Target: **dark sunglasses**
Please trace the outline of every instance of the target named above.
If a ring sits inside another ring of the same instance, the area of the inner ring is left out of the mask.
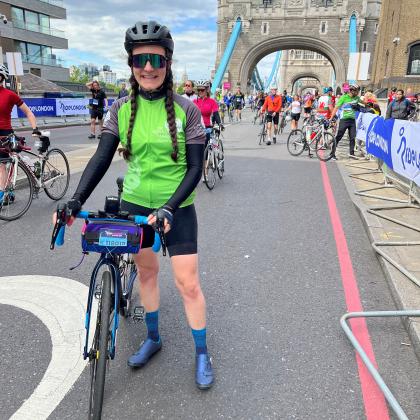
[[[198,88],[197,91],[199,92],[203,92],[207,89],[203,88]]]
[[[166,67],[167,59],[163,56],[159,54],[147,53],[141,53],[143,54],[139,54],[133,55],[133,67],[136,68],[145,68],[147,64],[148,61],[150,64],[154,69],[161,68],[161,69]]]

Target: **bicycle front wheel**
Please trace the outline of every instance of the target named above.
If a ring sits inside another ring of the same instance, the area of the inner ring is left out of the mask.
[[[45,192],[48,197],[53,200],[60,200],[65,194],[68,188],[70,179],[70,170],[68,161],[64,153],[59,149],[51,149],[47,154],[43,162],[42,175],[42,181]]]
[[[109,359],[109,352],[108,352],[110,337],[110,331],[111,297],[111,275],[109,271],[104,271],[102,277],[101,298],[97,318],[96,327],[91,349],[89,355],[91,379],[89,413],[89,419],[96,420],[100,420],[102,411],[104,392],[106,369],[107,360]]]
[[[332,156],[332,151],[335,150],[336,142],[335,138],[331,133],[325,132],[324,135],[319,137],[316,142],[316,154],[319,160],[324,161],[324,162],[330,160]]]
[[[18,162],[17,168],[14,161],[5,163],[7,180],[5,185],[3,199],[0,204],[0,220],[12,221],[21,217],[30,207],[33,197],[33,184],[31,172],[22,162]]]
[[[260,145],[266,142],[266,137],[267,133],[266,132],[266,126],[264,123],[261,131],[258,136],[259,136],[259,145]]]
[[[289,152],[292,156],[298,156],[304,151],[306,142],[304,139],[304,136],[302,130],[298,129],[294,130],[292,130],[289,135],[287,141],[287,148]]]
[[[208,189],[211,190],[214,188],[216,180],[216,159],[212,148],[209,144],[205,149],[204,156],[204,160],[203,175],[204,181]]]
[[[221,139],[219,139],[219,149],[216,155],[217,171],[220,180],[221,178],[222,180],[224,173],[224,150],[223,143]]]

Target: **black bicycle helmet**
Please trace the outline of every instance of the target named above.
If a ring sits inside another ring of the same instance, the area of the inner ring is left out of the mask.
[[[133,26],[127,29],[125,39],[124,47],[128,53],[132,51],[135,46],[144,44],[145,45],[158,45],[163,47],[172,55],[174,48],[174,43],[169,30],[166,26],[161,25],[155,21],[139,21]]]

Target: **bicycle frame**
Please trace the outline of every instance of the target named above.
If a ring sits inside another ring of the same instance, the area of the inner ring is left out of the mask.
[[[112,360],[115,358],[115,349],[116,337],[119,324],[119,312],[120,300],[122,293],[121,277],[119,269],[114,260],[115,256],[111,254],[101,254],[92,272],[89,289],[87,306],[85,320],[85,324],[86,334],[83,355],[85,361],[89,356],[88,350],[89,344],[89,333],[93,300],[95,293],[97,276],[101,267],[107,266],[111,272],[112,282],[111,288],[112,287],[114,291],[114,321],[111,333],[111,339],[109,355]]]

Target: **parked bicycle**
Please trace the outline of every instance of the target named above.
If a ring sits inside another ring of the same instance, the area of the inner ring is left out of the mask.
[[[205,147],[203,162],[204,160],[203,171],[203,176],[204,182],[209,190],[212,190],[214,188],[216,181],[216,171],[220,180],[223,178],[225,168],[224,157],[224,149],[223,142],[221,136],[221,128],[217,127],[213,127],[210,132],[210,140],[206,148]]]
[[[13,134],[0,138],[0,151],[7,153],[9,157],[0,159],[0,165],[5,165],[6,171],[6,180],[3,201],[0,205],[0,220],[12,221],[22,216],[29,208],[34,197],[38,198],[39,193],[42,189],[51,200],[59,200],[64,196],[69,186],[70,174],[69,163],[63,151],[57,148],[50,149],[49,132],[43,132],[41,136],[35,140],[35,147],[37,153],[31,152],[31,148],[26,145],[24,137],[19,137]]]
[[[80,211],[76,217],[85,220],[82,231],[82,249],[84,254],[92,252],[101,254],[93,270],[90,281],[85,321],[86,334],[83,355],[84,359],[89,361],[90,369],[89,420],[101,420],[107,364],[115,358],[117,330],[119,325],[119,314],[126,318],[131,317],[136,323],[144,320],[144,308],[140,306],[132,307],[131,303],[133,286],[138,273],[132,255],[141,252],[141,247],[143,235],[143,226],[147,224],[147,217],[131,215],[126,212],[120,210],[120,200],[122,188],[122,178],[118,178],[118,197],[106,197],[104,211],[93,212],[89,211]],[[70,215],[65,205],[59,205],[57,209],[57,221],[54,227],[50,248],[54,250],[54,245],[63,245],[64,241],[65,226]],[[163,225],[157,225],[153,250],[157,253],[162,245],[163,255],[166,255],[166,245]],[[98,301],[98,309],[95,322],[95,315],[92,310],[95,297]],[[90,327],[92,321],[94,328],[93,337],[90,337]]]
[[[329,127],[329,121],[318,117],[313,125],[306,124],[303,128],[303,130],[298,129],[292,131],[289,135],[287,142],[287,149],[292,156],[298,156],[303,153],[304,150],[308,150],[308,156],[312,157],[311,151],[316,153],[319,160],[324,161],[331,159],[331,153],[335,145],[335,138],[333,134],[327,131]]]

